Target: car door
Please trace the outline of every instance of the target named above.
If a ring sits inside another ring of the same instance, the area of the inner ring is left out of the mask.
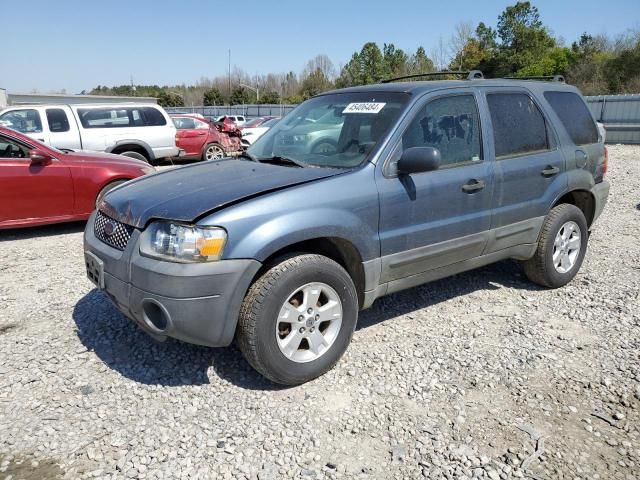
[[[199,156],[209,133],[209,126],[203,122],[199,122],[190,117],[175,117],[174,121],[177,131],[177,142],[180,148],[184,149],[187,156]],[[198,129],[198,123],[202,124],[205,126]]]
[[[523,88],[496,89],[482,88],[490,119],[492,135],[489,153],[495,160],[495,190],[493,206],[492,228],[495,232],[495,238],[487,248],[488,253],[520,244],[535,243],[543,218],[552,204],[567,188],[565,158],[557,145],[556,134],[533,95]]]
[[[72,215],[74,206],[74,193],[71,174],[69,169],[65,164],[54,158],[47,164],[38,164],[32,163],[29,154],[31,146],[22,143],[8,136],[0,134],[0,223],[10,224],[32,219],[52,219]]]
[[[430,94],[414,108],[405,121],[405,125],[386,166],[376,176],[380,198],[381,283],[390,282],[479,256],[485,247],[490,226],[493,185],[493,164],[484,157],[481,123],[475,91],[471,89],[458,89],[445,93],[441,92]],[[398,175],[394,165],[408,147],[427,146],[438,148],[442,161],[439,169],[411,175]]]
[[[49,144],[60,149],[81,149],[80,136],[75,120],[71,115],[69,107],[45,107],[46,125],[48,129]]]

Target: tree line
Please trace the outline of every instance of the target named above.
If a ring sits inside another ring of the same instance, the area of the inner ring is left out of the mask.
[[[422,45],[413,52],[407,52],[390,43],[379,46],[373,42],[368,42],[338,69],[327,55],[318,55],[307,62],[302,72],[272,73],[253,76],[236,67],[231,74],[212,78],[202,78],[193,85],[158,86],[154,85],[125,85],[113,87],[99,86],[87,93],[103,95],[132,95],[157,97],[160,104],[165,106],[245,104],[250,103],[276,104],[281,103],[295,104],[329,89],[374,83],[384,79],[406,75],[454,70],[481,70],[487,78],[514,76],[546,76],[563,74],[568,82],[577,86],[587,95],[627,93],[640,93],[640,31],[630,31],[613,38],[586,32],[570,44],[555,36],[543,22],[538,9],[527,0],[507,7],[499,16],[494,28],[482,22],[475,26],[467,22],[459,23],[448,40],[441,38],[428,54]]]

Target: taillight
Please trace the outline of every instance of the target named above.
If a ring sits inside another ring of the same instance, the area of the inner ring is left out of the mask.
[[[605,145],[604,150],[604,155],[603,172],[602,170],[603,175],[607,173],[608,169],[608,166],[609,156],[607,147]]]

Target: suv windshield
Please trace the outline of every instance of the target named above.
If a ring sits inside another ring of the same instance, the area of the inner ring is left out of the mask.
[[[396,92],[353,92],[324,95],[313,98],[300,105],[275,125],[249,148],[249,152],[259,160],[264,160],[281,157],[292,159],[298,163],[314,166],[342,168],[352,168],[360,165],[366,161],[377,145],[387,134],[399,117],[409,98],[408,94]]]

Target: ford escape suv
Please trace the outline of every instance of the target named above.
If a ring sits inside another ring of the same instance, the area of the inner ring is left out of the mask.
[[[528,279],[547,288],[558,288],[573,280],[586,254],[589,230],[602,211],[609,192],[606,151],[595,122],[578,90],[563,83],[501,79],[487,80],[473,76],[466,80],[393,82],[331,91],[306,101],[281,120],[240,157],[191,165],[132,181],[108,193],[87,224],[83,243],[88,276],[124,314],[157,339],[169,337],[212,347],[227,346],[235,339],[251,366],[274,382],[293,385],[313,379],[330,369],[346,351],[355,328],[359,310],[369,307],[378,297],[504,259],[521,259]],[[313,149],[317,129],[327,130],[326,124],[337,125],[332,148]]]

